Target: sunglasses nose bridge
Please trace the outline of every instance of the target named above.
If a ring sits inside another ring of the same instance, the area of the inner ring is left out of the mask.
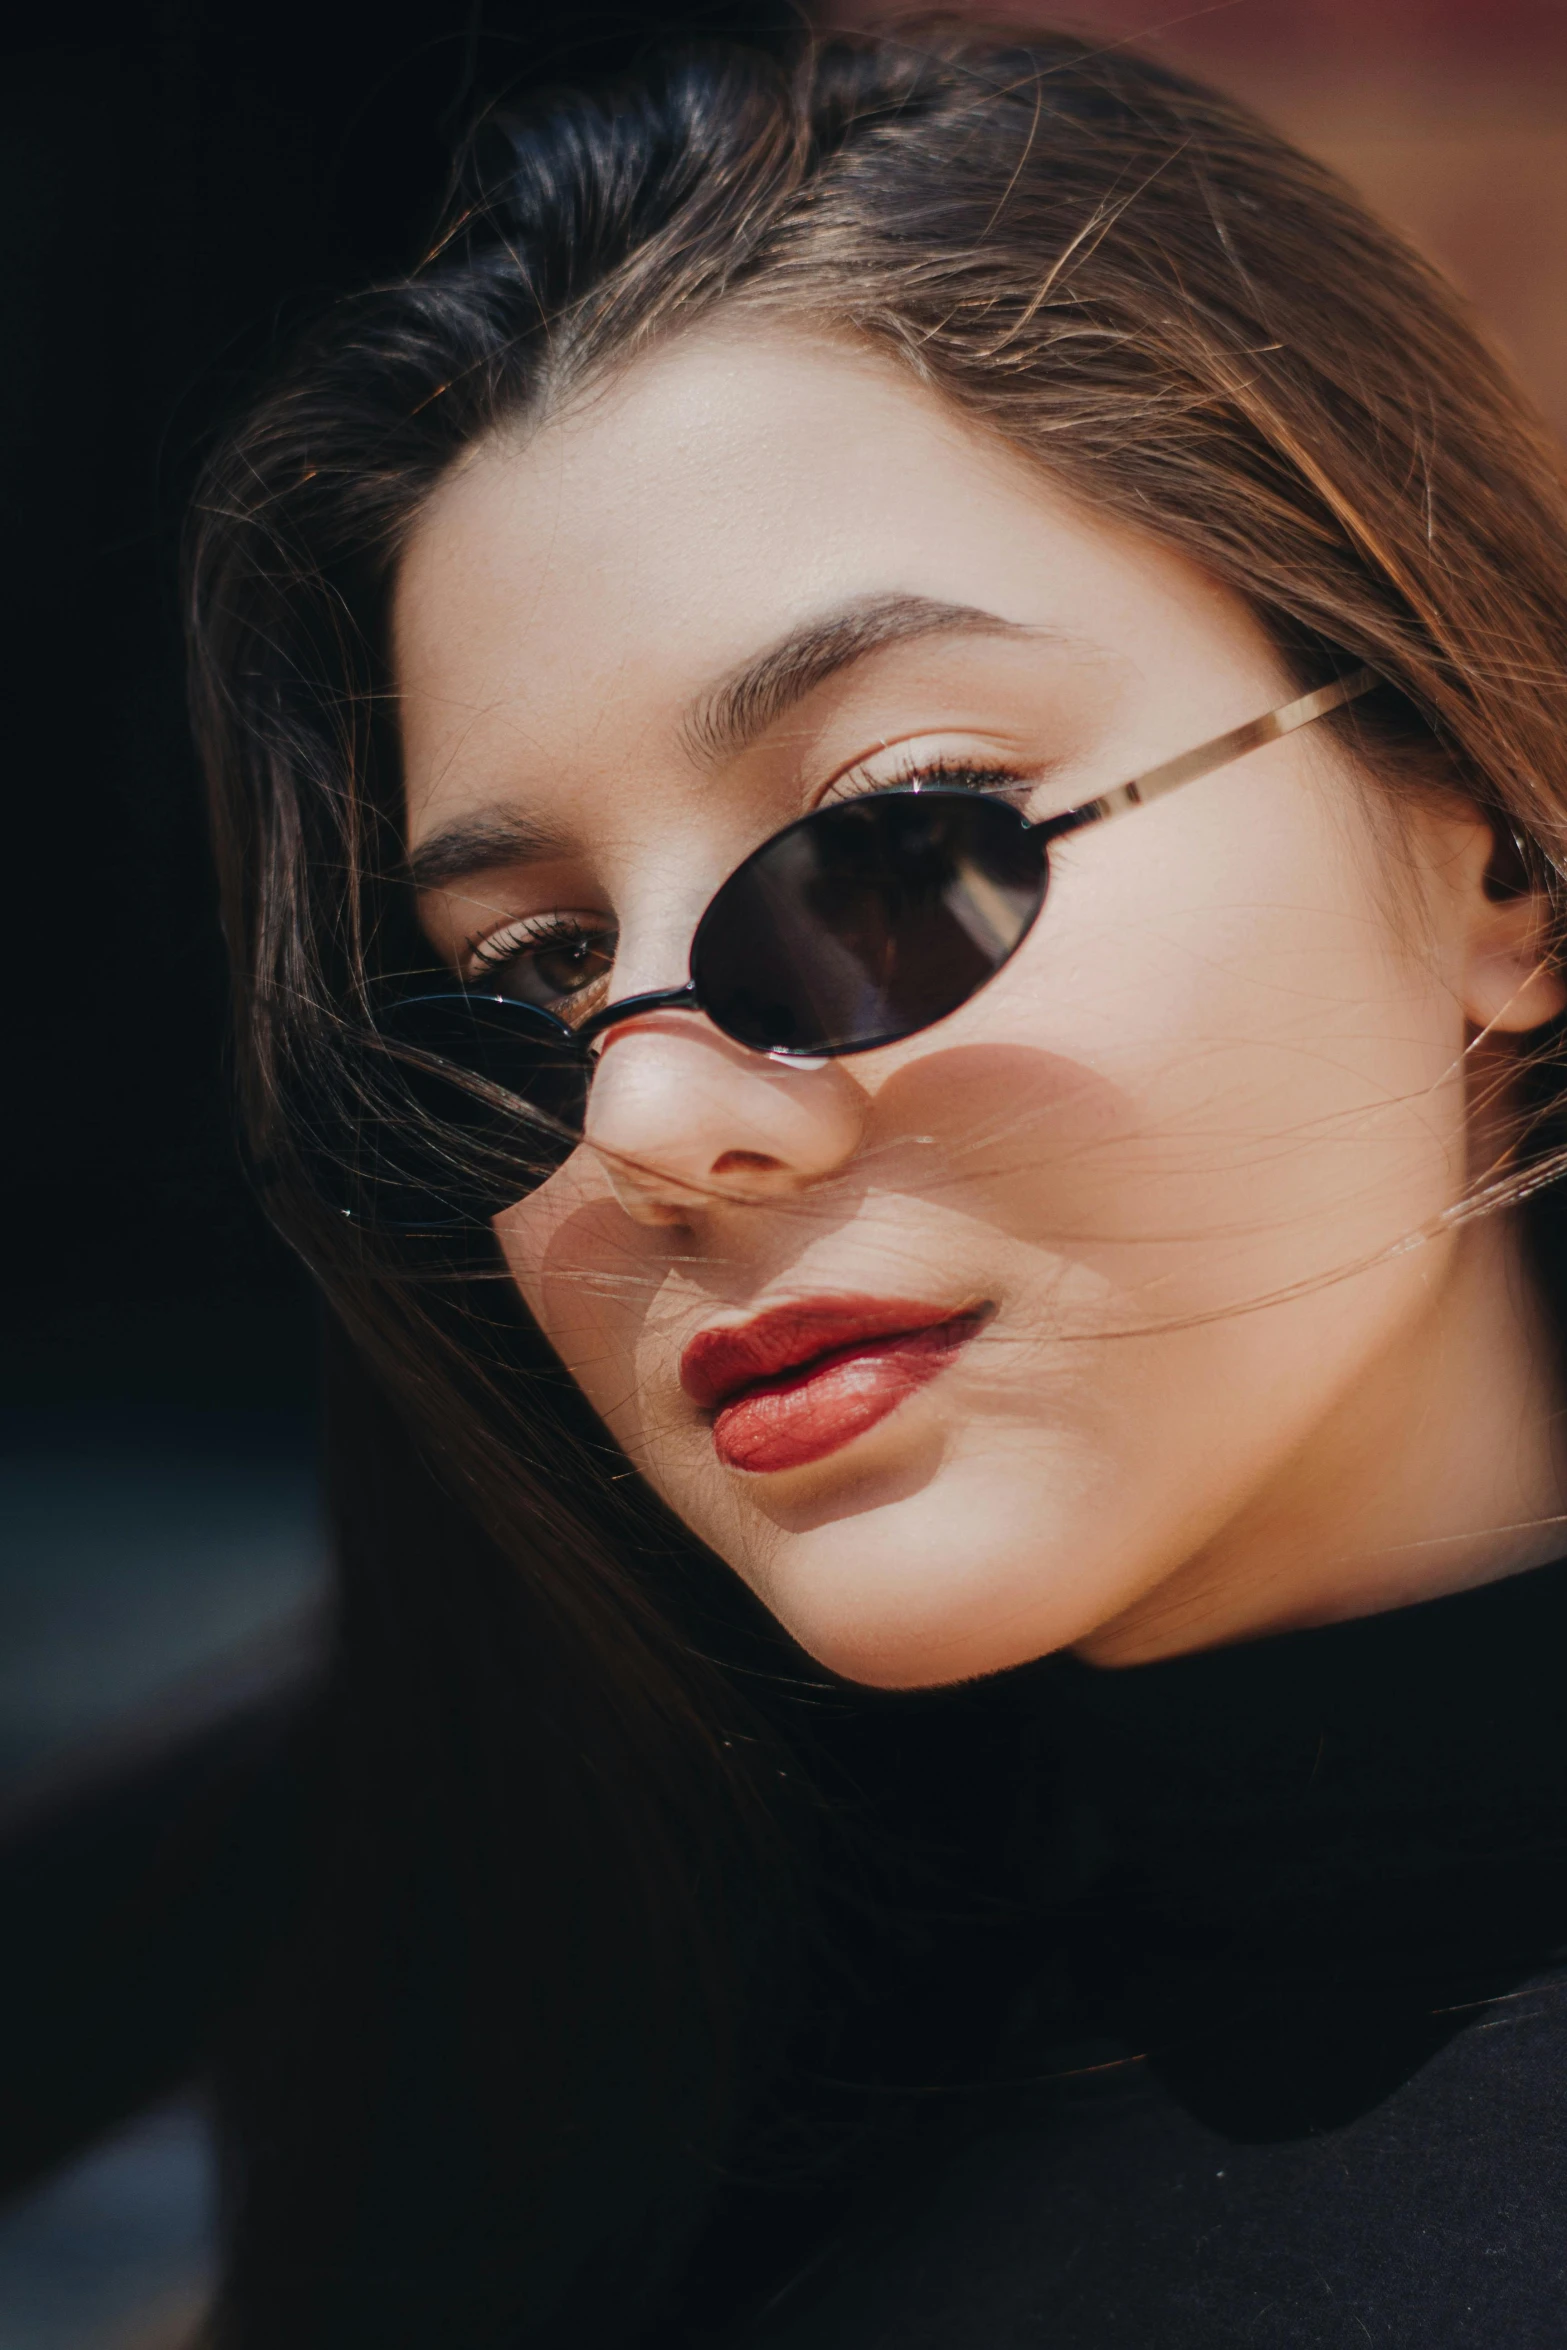
[[[693,982],[688,981],[677,987],[642,992],[613,1001],[588,1018],[575,1032],[576,1045],[595,1063],[613,1031],[622,1025],[654,1013],[671,1010],[699,1010],[698,992]]]

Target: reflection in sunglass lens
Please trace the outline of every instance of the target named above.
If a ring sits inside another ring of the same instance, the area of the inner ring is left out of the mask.
[[[966,1002],[1016,950],[1042,906],[1048,878],[1046,855],[1014,808],[966,790],[935,789],[877,794],[817,812],[765,843],[719,890],[698,928],[690,965],[705,1011],[727,1034],[753,1049],[810,1055],[851,1053],[917,1033]]]

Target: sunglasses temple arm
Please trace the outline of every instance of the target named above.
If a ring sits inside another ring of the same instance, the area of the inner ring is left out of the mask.
[[[667,1009],[700,1010],[695,983],[688,982],[679,988],[652,991],[625,998],[605,1006],[583,1023],[573,1034],[578,1047],[586,1047],[610,1028],[630,1019]]]
[[[1383,680],[1370,668],[1361,668],[1154,768],[1090,802],[1048,820],[1038,828],[1053,838],[1147,803],[1233,763],[1254,750],[1318,720],[1375,689]]]

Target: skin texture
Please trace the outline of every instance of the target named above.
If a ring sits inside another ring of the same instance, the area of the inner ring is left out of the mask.
[[[913,1686],[989,1672],[1065,1646],[1116,1664],[1391,1605],[1535,1564],[1563,1548],[1554,1369],[1508,1215],[1440,1222],[1505,1149],[1508,1072],[1519,1038],[1561,1008],[1560,984],[1540,967],[1541,907],[1486,893],[1491,835],[1461,801],[1408,793],[1394,827],[1329,731],[1317,726],[1055,851],[1048,907],[1016,958],[968,1007],[905,1044],[803,1070],[767,1062],[680,1011],[611,1030],[594,1083],[587,1145],[496,1227],[526,1304],[629,1458],[820,1662],[867,1683]],[[879,357],[754,319],[692,333],[544,423],[472,451],[432,499],[403,560],[394,617],[412,847],[480,814],[554,835],[422,893],[425,929],[465,975],[478,937],[560,908],[617,928],[614,995],[679,983],[697,915],[741,856],[825,795],[894,779],[933,755],[1012,772],[1034,816],[1069,805],[1289,699],[1295,689],[1250,613],[1179,557],[1094,516]],[[848,1294],[991,1309],[978,1335],[873,1428],[822,1460],[768,1475],[725,1467],[678,1368],[692,1335],[797,1299]],[[984,609],[1014,627],[907,637],[842,666],[745,744],[717,745],[692,715],[736,668],[819,615],[899,593]]]

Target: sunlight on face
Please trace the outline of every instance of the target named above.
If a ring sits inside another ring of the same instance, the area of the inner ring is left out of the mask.
[[[1481,887],[1489,837],[1461,806],[1415,808],[1396,875],[1341,750],[1317,727],[1054,852],[1047,908],[1015,959],[960,1012],[899,1045],[802,1069],[750,1054],[686,1011],[612,1030],[593,1087],[587,1145],[496,1227],[527,1306],[633,1463],[817,1658],[858,1679],[909,1685],[983,1672],[1074,1642],[1116,1660],[1365,1604],[1456,1532],[1470,1545],[1532,1494],[1543,1451],[1537,1353],[1501,1226],[1398,1251],[1461,1196],[1466,1180],[1466,1035],[1490,984],[1506,1028],[1538,1020]],[[465,825],[490,848],[421,904],[427,932],[465,979],[567,1010],[679,982],[702,907],[747,851],[825,797],[934,774],[1014,796],[1035,816],[1068,806],[1288,699],[1295,689],[1251,615],[1182,559],[1088,514],[881,359],[755,321],[681,340],[541,427],[474,450],[432,500],[403,564],[395,618],[412,844]],[[795,669],[766,651],[898,597],[995,616],[996,625],[933,626]],[[1455,1413],[1491,1448],[1490,1484],[1454,1459]]]

